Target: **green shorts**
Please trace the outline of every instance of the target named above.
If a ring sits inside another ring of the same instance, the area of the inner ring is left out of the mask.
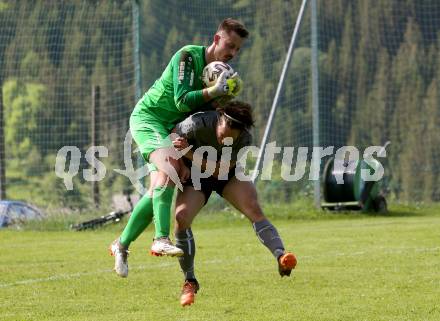
[[[130,132],[140,151],[146,162],[149,162],[149,157],[152,152],[160,148],[165,148],[172,147],[173,145],[169,137],[174,125],[169,123],[165,123],[157,118],[153,115],[145,112],[133,112],[130,118]]]

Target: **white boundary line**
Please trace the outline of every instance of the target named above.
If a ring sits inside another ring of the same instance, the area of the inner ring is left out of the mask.
[[[65,280],[79,278],[86,276],[97,275],[107,273],[114,273],[113,269],[104,269],[91,272],[86,272],[80,273],[82,272],[67,274],[59,274],[44,278],[39,278],[23,280],[9,283],[0,283],[0,288],[4,288],[21,285],[25,285],[44,282],[61,280]],[[170,262],[148,265],[149,266],[143,265],[137,266],[129,268],[132,270],[145,270],[175,266],[177,267],[177,261],[172,263]],[[211,260],[203,262],[205,264],[212,264],[219,263],[223,260]]]
[[[97,275],[105,273],[113,273],[113,269],[103,269],[93,272],[62,274],[55,275],[48,277],[23,280],[10,283],[4,283],[0,284],[0,288],[5,288],[9,287],[39,283],[52,281],[73,279],[93,275]],[[300,256],[299,260],[316,259],[322,257],[333,257],[344,256],[348,257],[365,255],[369,253],[374,253],[377,251],[362,251],[358,252],[343,253],[345,252],[328,253],[324,255],[310,256]],[[386,254],[396,254],[407,253],[408,251],[419,252],[431,252],[440,251],[440,247],[424,248],[401,247],[399,248],[390,249],[390,251],[380,252]],[[150,265],[143,265],[132,267],[131,270],[145,270],[175,266],[177,262],[167,262],[163,263]],[[199,264],[217,264],[222,262],[224,260],[218,259],[201,262]],[[239,261],[246,256],[239,256],[233,261]]]

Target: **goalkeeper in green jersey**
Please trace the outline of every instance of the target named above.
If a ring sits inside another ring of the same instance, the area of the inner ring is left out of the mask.
[[[281,276],[289,276],[296,265],[296,258],[294,254],[286,251],[277,230],[265,216],[258,201],[255,187],[253,183],[240,177],[244,170],[236,163],[240,150],[249,146],[252,138],[249,129],[254,123],[250,105],[237,101],[231,101],[216,110],[196,113],[176,125],[175,133],[180,136],[172,141],[177,150],[187,149],[190,144],[192,149],[185,154],[185,161],[191,169],[191,177],[185,182],[183,191],[178,192],[176,203],[176,219],[175,230],[176,246],[183,250],[184,255],[178,258],[185,279],[180,300],[182,307],[194,303],[195,295],[199,288],[199,284],[195,277],[194,260],[196,251],[194,238],[191,228],[192,221],[207,202],[212,192],[216,192],[247,217],[251,223],[259,240],[273,255],[277,262],[279,272]],[[208,151],[207,147],[212,147],[206,158],[198,156],[192,151],[203,146],[204,154]]]
[[[228,87],[226,71],[221,74],[214,85],[208,88],[203,88],[202,77],[203,68],[209,63],[215,61],[227,62],[237,55],[244,41],[248,36],[248,32],[242,24],[236,20],[228,18],[220,24],[209,47],[191,45],[185,46],[176,52],[160,77],[138,102],[133,111],[130,118],[130,131],[144,159],[149,163],[150,175],[150,186],[148,191],[137,203],[123,232],[110,246],[110,252],[115,258],[115,270],[119,276],[124,277],[128,276],[128,266],[127,259],[129,246],[151,222],[154,217],[155,235],[151,250],[152,255],[163,255],[178,256],[183,255],[182,250],[174,246],[169,239],[171,206],[175,185],[182,187],[179,177],[183,182],[188,175],[188,170],[179,159],[170,139],[169,135],[175,124],[184,119],[190,114],[203,109],[205,105],[215,99],[227,96],[234,96],[240,91],[241,81],[237,76],[234,80],[235,84]]]

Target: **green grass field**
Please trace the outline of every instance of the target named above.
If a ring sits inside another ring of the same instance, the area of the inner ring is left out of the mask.
[[[194,306],[183,308],[178,303],[182,278],[176,259],[151,257],[146,253],[153,233],[150,227],[133,245],[129,259],[130,273],[127,279],[118,278],[112,270],[113,259],[107,253],[107,245],[116,237],[123,225],[115,225],[91,232],[16,230],[0,230],[0,320],[180,320],[265,320],[440,320],[440,217],[438,209],[417,210],[397,208],[388,216],[374,216],[363,214],[335,214],[323,213],[310,216],[314,219],[293,218],[286,220],[279,219],[276,211],[269,213],[283,238],[286,246],[297,254],[299,263],[292,278],[279,278],[275,260],[257,239],[250,225],[245,219],[222,212],[217,215],[203,214],[196,220],[193,228],[197,244],[196,270],[201,286]]]

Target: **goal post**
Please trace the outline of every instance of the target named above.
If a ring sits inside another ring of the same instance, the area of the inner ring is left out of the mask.
[[[287,71],[290,63],[293,50],[298,33],[299,28],[304,15],[305,8],[307,4],[307,0],[302,0],[302,2],[298,16],[291,38],[288,50],[285,57],[283,67],[280,74],[279,78],[278,83],[269,114],[260,146],[255,166],[253,173],[252,180],[254,183],[256,182],[263,158],[266,146],[271,130],[274,117],[276,111],[279,98],[284,84]]]

